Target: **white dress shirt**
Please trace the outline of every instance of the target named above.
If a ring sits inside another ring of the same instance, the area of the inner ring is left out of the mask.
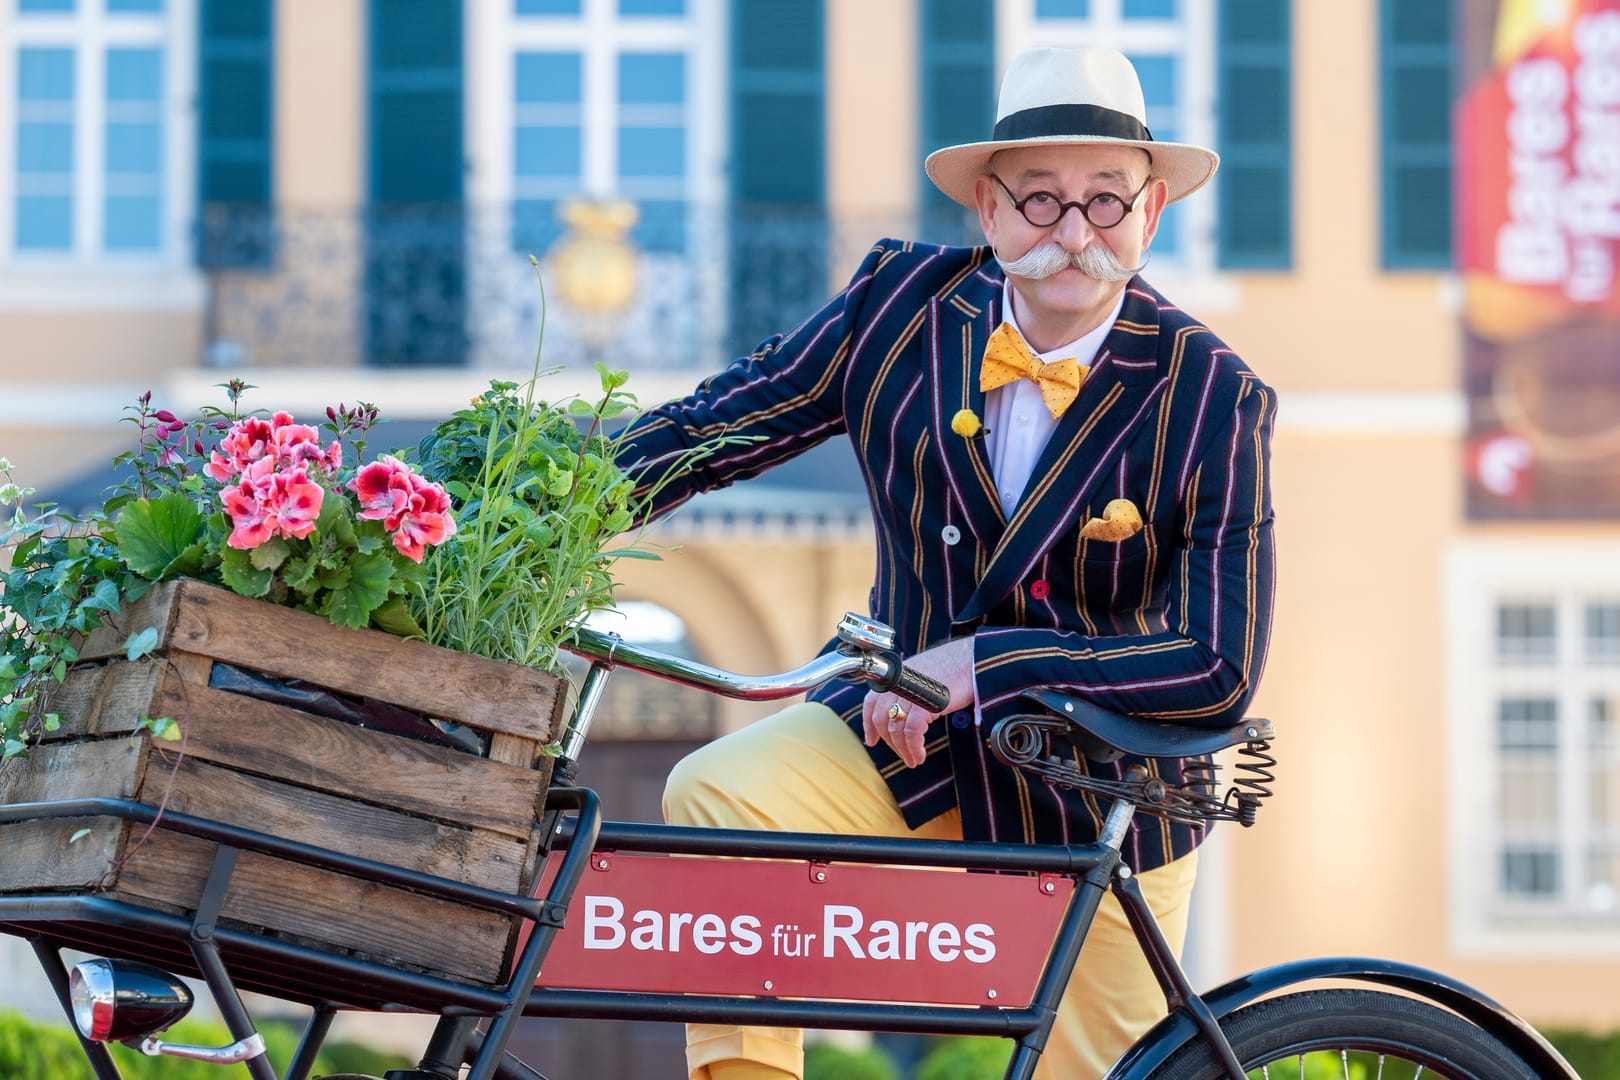
[[[1020,378],[985,394],[985,443],[1003,509],[1010,521],[1038,460],[1058,423],[1046,406],[1038,384],[1027,378]],[[1038,355],[1043,363],[1073,356],[1083,368],[1094,365],[1097,354],[1123,307],[1123,289],[1111,313],[1099,326],[1078,339]],[[1004,320],[1018,329],[1013,303],[1013,288],[1009,278],[1004,287],[1003,306]]]

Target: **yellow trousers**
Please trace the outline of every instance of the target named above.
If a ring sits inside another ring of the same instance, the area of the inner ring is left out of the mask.
[[[669,776],[664,797],[664,817],[670,824],[960,840],[960,816],[954,811],[911,830],[856,735],[825,705],[798,704],[705,746],[680,762]],[[1037,1080],[1078,1080],[1100,1077],[1119,1055],[1166,1013],[1166,1003],[1115,897],[1106,894],[1069,983],[1037,1073]],[[693,1024],[687,1027],[688,1065],[693,1080],[783,1080],[803,1077],[802,1031],[794,1029]],[[1178,954],[1184,941],[1197,851],[1138,877],[1138,882],[1167,939]]]

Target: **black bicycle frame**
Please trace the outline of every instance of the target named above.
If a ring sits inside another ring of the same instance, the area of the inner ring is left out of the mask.
[[[470,1059],[469,1080],[534,1077],[533,1069],[501,1066],[513,1028],[520,1016],[747,1024],[1005,1037],[1016,1041],[1007,1080],[1029,1080],[1050,1032],[1057,1008],[1106,888],[1114,888],[1171,1006],[1190,1018],[1237,1080],[1244,1076],[1214,1018],[1191,988],[1104,828],[1104,840],[1087,845],[1039,846],[790,833],[602,822],[595,794],[584,788],[551,788],[548,808],[574,810],[577,816],[559,820],[546,848],[566,851],[557,876],[544,898],[509,895],[174,812],[161,813],[162,827],[218,843],[218,856],[196,913],[189,919],[94,896],[0,897],[0,927],[29,937],[69,1016],[66,973],[58,950],[67,946],[158,962],[203,979],[238,1040],[253,1031],[238,992],[251,989],[316,1009],[285,1080],[305,1080],[335,1007],[403,1006],[442,1014],[441,1035],[468,1045],[440,1047],[439,1052]],[[1054,874],[1074,879],[1075,886],[1029,1004],[1022,1007],[907,1005],[537,987],[534,982],[593,851],[628,851]],[[253,851],[492,910],[535,924],[514,964],[511,982],[499,989],[471,985],[256,936],[216,924],[239,851]],[[160,816],[155,807],[110,798],[0,806],[0,823],[31,818],[114,817],[150,823]],[[119,1080],[104,1046],[85,1046],[99,1080]],[[1135,808],[1120,801],[1110,813],[1109,824],[1121,835]],[[266,1057],[248,1061],[253,1080],[276,1080]],[[458,1017],[494,1017],[489,1030],[476,1038]]]

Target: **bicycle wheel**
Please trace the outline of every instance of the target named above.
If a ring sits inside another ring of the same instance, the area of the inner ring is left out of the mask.
[[[1248,1006],[1227,1017],[1222,1026],[1251,1080],[1530,1080],[1537,1074],[1516,1054],[1491,1034],[1434,1005],[1385,992],[1345,989],[1297,992]],[[1198,1040],[1179,1050],[1152,1075],[1158,1080],[1222,1080],[1226,1075],[1207,1046]]]

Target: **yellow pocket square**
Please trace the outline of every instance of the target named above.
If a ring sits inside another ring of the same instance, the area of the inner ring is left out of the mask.
[[[1128,539],[1143,528],[1143,522],[1137,507],[1128,499],[1114,499],[1107,504],[1101,517],[1089,519],[1080,530],[1081,539],[1116,542]]]

